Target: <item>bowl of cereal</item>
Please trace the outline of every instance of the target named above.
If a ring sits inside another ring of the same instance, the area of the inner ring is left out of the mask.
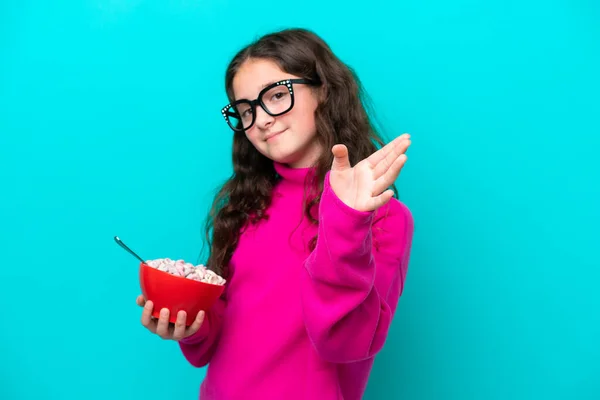
[[[195,319],[199,311],[211,308],[224,291],[225,280],[214,272],[201,265],[194,265],[183,260],[172,260],[168,258],[161,258],[140,263],[139,277],[142,293],[145,298],[153,302],[153,317],[158,318],[161,309],[166,308],[170,310],[169,319],[173,324],[177,318],[177,313],[181,310],[186,311],[186,325],[191,325]]]
[[[175,260],[164,258],[146,261],[124,244],[120,238],[115,235],[114,239],[116,243],[140,261],[139,272],[139,281],[144,298],[153,302],[153,317],[158,318],[163,307],[169,309],[169,319],[172,324],[176,322],[178,312],[182,310],[186,312],[186,326],[191,325],[200,311],[205,311],[212,307],[224,291],[226,281],[216,273],[202,265],[194,265],[183,260]]]

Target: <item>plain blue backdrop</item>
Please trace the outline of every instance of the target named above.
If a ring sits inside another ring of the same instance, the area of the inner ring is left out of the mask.
[[[407,284],[386,346],[376,362],[365,398],[418,400],[581,399],[600,399],[599,233],[600,179],[597,154],[600,143],[600,6],[591,0],[533,1],[416,1],[351,3],[314,1],[290,2],[97,0],[49,2],[4,0],[0,4],[0,241],[2,261],[0,272],[0,399],[194,399],[205,371],[188,366],[174,342],[165,342],[146,332],[139,322],[137,262],[112,241],[116,234],[146,258],[170,257],[197,261],[202,244],[202,226],[214,190],[230,173],[231,134],[218,111],[226,102],[223,86],[225,66],[239,47],[267,31],[292,26],[309,27],[325,38],[340,57],[356,69],[374,101],[388,138],[408,131],[414,136],[408,163],[399,180],[400,196],[415,214],[416,230]]]

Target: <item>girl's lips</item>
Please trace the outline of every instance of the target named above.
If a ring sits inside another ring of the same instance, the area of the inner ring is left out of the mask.
[[[276,133],[274,133],[269,135],[265,137],[265,139],[267,142],[274,138],[275,137],[279,136],[282,133],[286,131],[284,130]]]

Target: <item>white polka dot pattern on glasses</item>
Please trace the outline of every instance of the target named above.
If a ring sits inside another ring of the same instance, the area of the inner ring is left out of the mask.
[[[187,263],[183,260],[174,260],[167,258],[162,259],[158,259],[146,261],[146,264],[161,271],[169,273],[173,275],[206,283],[218,285],[225,285],[226,280],[221,277],[214,272],[208,269],[203,265],[199,265],[195,266],[191,263]]]

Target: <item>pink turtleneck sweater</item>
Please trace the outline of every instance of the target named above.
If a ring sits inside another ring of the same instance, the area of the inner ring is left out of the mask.
[[[206,376],[200,387],[200,399],[205,400],[353,400],[362,398],[375,356],[382,348],[404,284],[408,264],[413,232],[413,220],[408,208],[394,198],[386,205],[374,212],[359,212],[345,205],[331,190],[328,173],[319,209],[319,227],[310,224],[303,216],[303,185],[308,169],[293,169],[276,163],[275,167],[282,179],[275,187],[272,204],[268,210],[269,219],[248,227],[243,232],[231,261],[232,274],[223,297],[207,314],[203,325],[197,333],[179,342],[182,353],[193,366],[202,367],[208,364]],[[318,240],[314,252],[308,250],[308,242],[318,231]]]

